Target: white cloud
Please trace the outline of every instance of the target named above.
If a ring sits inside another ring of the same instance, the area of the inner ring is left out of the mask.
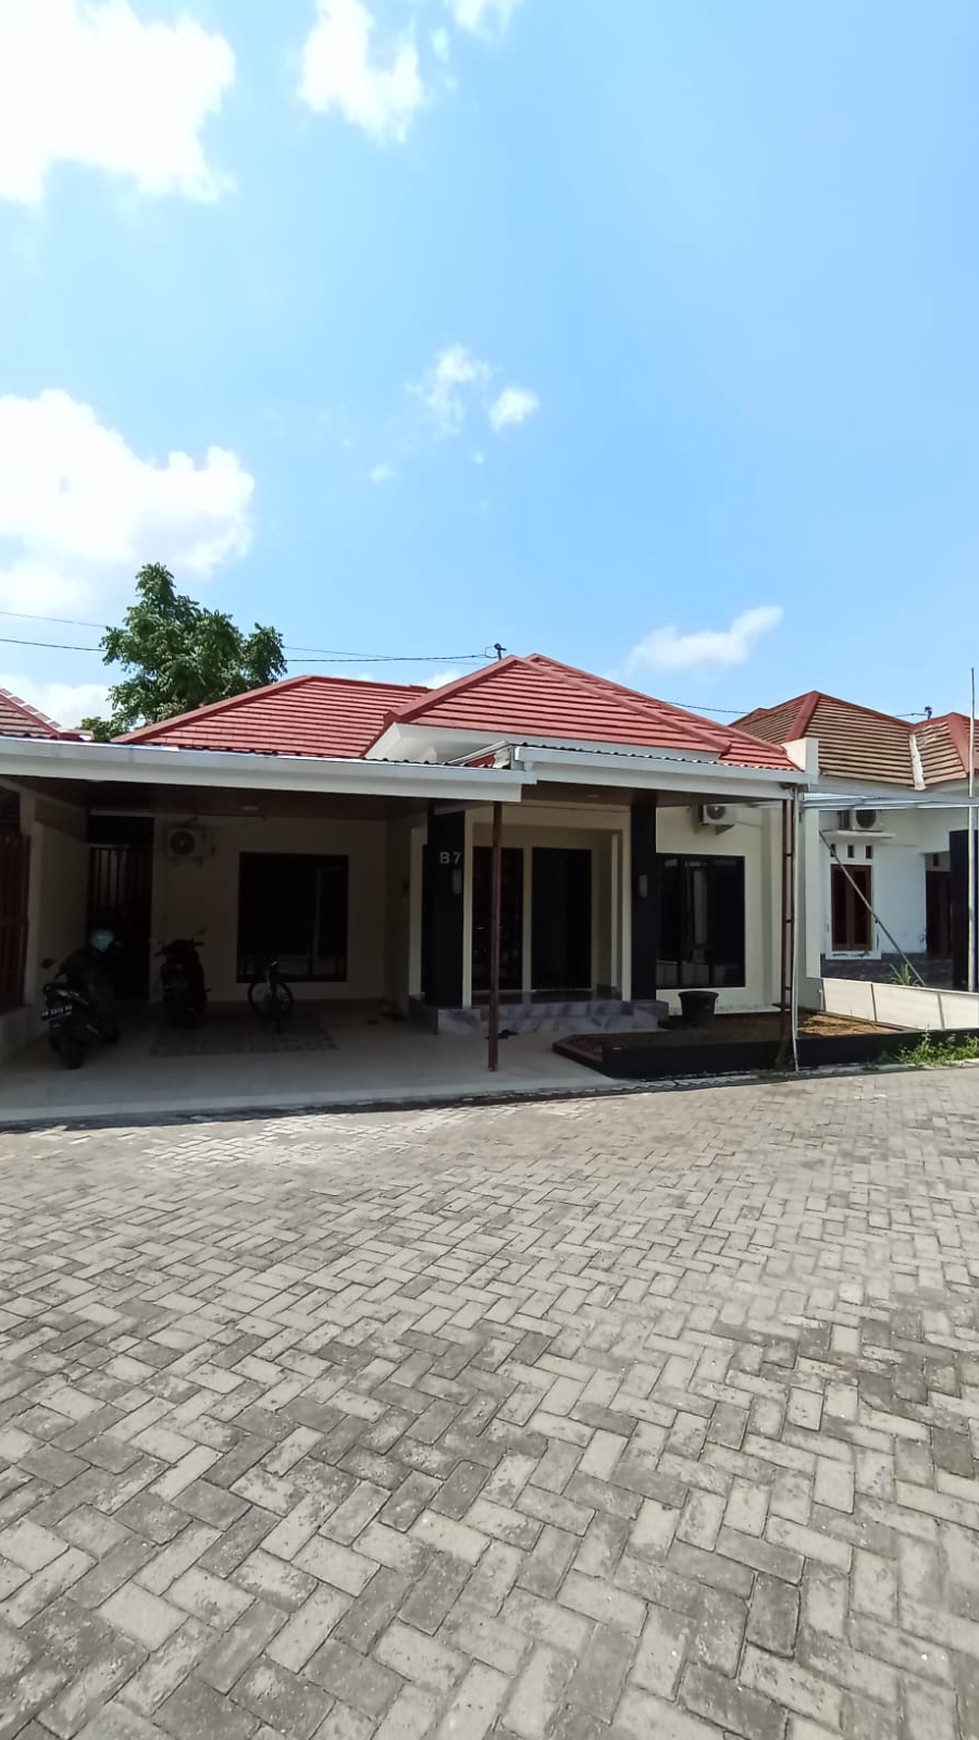
[[[379,485],[391,481],[395,475],[393,467],[385,461],[374,467],[369,474],[369,480],[372,484]]]
[[[501,35],[507,27],[521,0],[447,0],[448,7],[458,27],[474,33],[484,33],[496,29]]]
[[[429,38],[432,49],[437,58],[444,65],[448,64],[450,57],[451,45],[449,33],[445,28],[439,27],[431,33]]]
[[[300,90],[302,101],[319,113],[336,110],[349,122],[362,128],[376,143],[404,142],[416,115],[429,98],[422,80],[417,49],[412,36],[402,38],[385,58],[375,58],[372,49],[377,23],[363,0],[317,0],[317,18],[304,46]]]
[[[421,686],[431,690],[437,689],[459,680],[466,673],[452,668],[435,673],[427,678],[421,679]]]
[[[108,708],[108,689],[105,684],[93,683],[72,684],[60,682],[38,681],[25,675],[2,673],[0,677],[0,687],[15,695],[61,726],[70,729],[77,727],[83,718],[104,714]]]
[[[489,421],[495,432],[499,433],[507,426],[519,425],[537,413],[540,407],[539,396],[531,390],[513,385],[504,389],[489,409],[488,414]]]
[[[632,649],[627,662],[628,670],[670,671],[733,666],[746,662],[758,641],[780,623],[784,614],[782,607],[768,606],[747,610],[736,617],[726,629],[681,633],[674,625],[656,630]]]
[[[173,568],[179,581],[208,579],[224,564],[246,555],[252,540],[250,506],[255,483],[232,451],[212,446],[200,464],[184,452],[171,452],[164,463],[138,456],[119,433],[98,420],[95,410],[53,389],[34,399],[0,396],[0,602],[11,608],[50,610],[106,600],[147,561],[163,561]]]
[[[419,386],[415,388],[432,415],[438,430],[443,436],[460,434],[471,408],[478,406],[484,411],[491,426],[498,434],[504,427],[521,424],[540,409],[540,400],[534,391],[515,385],[506,386],[494,399],[489,398],[496,370],[465,345],[456,343],[440,352]],[[482,464],[485,456],[477,452],[473,456],[475,463]]]
[[[440,352],[419,390],[422,398],[432,413],[438,427],[443,434],[457,434],[465,422],[468,394],[485,391],[493,374],[490,366],[462,344],[455,344]]]
[[[224,36],[208,32],[185,12],[172,24],[143,21],[125,0],[0,0],[0,199],[32,204],[42,199],[48,170],[58,162],[75,162],[133,179],[142,193],[153,195],[176,193],[196,199],[214,199],[225,183],[208,162],[199,136],[208,116],[216,113],[235,76],[235,56]]]

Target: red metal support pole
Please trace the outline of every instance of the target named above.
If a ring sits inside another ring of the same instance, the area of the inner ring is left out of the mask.
[[[502,841],[503,807],[498,801],[493,807],[492,838],[490,965],[489,978],[488,1067],[494,1073],[499,1067],[500,991],[502,896]]]

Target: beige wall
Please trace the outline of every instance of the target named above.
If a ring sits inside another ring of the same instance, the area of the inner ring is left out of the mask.
[[[85,817],[80,810],[23,794],[20,823],[31,844],[27,947],[25,963],[24,1006],[0,1017],[0,1062],[14,1055],[40,1031],[42,988],[51,971],[41,964],[48,956],[58,964],[84,941],[87,914],[88,849],[84,841]]]
[[[292,983],[297,998],[381,999],[385,995],[387,928],[386,899],[386,824],[382,822],[212,819],[206,823],[208,851],[202,862],[175,861],[166,854],[165,841],[170,830],[185,823],[186,817],[174,816],[158,820],[154,873],[153,937],[158,940],[205,931],[202,954],[209,991],[215,1001],[238,1001],[247,991],[237,979],[238,860],[242,851],[347,855],[349,861],[348,977],[343,983]],[[151,995],[157,995],[157,986],[151,981]]]
[[[739,806],[736,826],[721,832],[699,824],[694,806],[662,806],[657,814],[657,848],[660,853],[736,856],[745,859],[745,902],[746,984],[721,990],[717,1007],[728,1011],[770,1008],[779,997],[780,943],[780,808]],[[596,983],[613,985],[629,996],[630,965],[621,956],[628,951],[630,933],[630,814],[627,808],[577,806],[559,807],[527,804],[519,810],[505,811],[504,844],[585,847],[593,852],[593,976]],[[491,837],[488,811],[473,812],[470,833],[471,844],[489,845]],[[678,992],[663,990],[659,994],[679,1010]],[[468,997],[470,952],[467,939],[465,984]],[[472,894],[470,865],[466,902]]]
[[[780,956],[776,945],[779,925],[780,884],[773,876],[773,864],[777,865],[780,813],[778,807],[753,809],[735,805],[739,820],[735,826],[722,832],[699,825],[691,807],[660,807],[657,818],[657,851],[698,856],[722,855],[745,858],[745,915],[746,985],[720,991],[717,1008],[728,1011],[769,1008],[777,999]],[[678,991],[664,989],[659,993],[674,1009],[679,1010]]]
[[[40,964],[48,957],[59,963],[85,941],[88,903],[88,848],[84,839],[85,819],[81,811],[39,800],[29,821],[24,820],[31,839],[31,884],[29,904],[27,961],[25,979],[25,1002],[38,1003],[41,986],[49,972]]]

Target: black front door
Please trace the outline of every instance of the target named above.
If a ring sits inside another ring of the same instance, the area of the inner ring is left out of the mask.
[[[523,848],[502,848],[502,863],[500,990],[505,994],[519,994],[522,988],[523,970]],[[491,935],[492,851],[487,847],[475,847],[473,855],[473,917],[472,988],[474,998],[486,998],[489,992]]]
[[[592,984],[592,876],[591,853],[588,849],[534,848],[532,876],[532,979],[534,992],[573,992],[590,997]]]
[[[89,820],[89,861],[88,930],[105,929],[113,931],[119,945],[108,957],[118,995],[123,998],[145,999],[148,994],[152,895],[153,819],[137,817],[93,816]],[[78,946],[87,939],[79,937]]]

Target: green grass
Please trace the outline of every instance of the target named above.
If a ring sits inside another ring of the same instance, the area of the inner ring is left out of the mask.
[[[912,1050],[889,1054],[882,1057],[879,1062],[917,1069],[946,1067],[951,1064],[979,1059],[979,1037],[960,1039],[951,1038],[943,1039],[926,1034]]]

